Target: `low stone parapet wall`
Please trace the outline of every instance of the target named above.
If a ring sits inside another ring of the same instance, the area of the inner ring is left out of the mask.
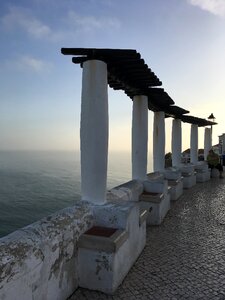
[[[143,183],[137,180],[132,180],[114,188],[107,193],[107,202],[103,205],[96,205],[83,201],[77,202],[74,207],[67,208],[60,211],[28,226],[18,230],[0,239],[0,300],[66,300],[80,285],[80,279],[81,272],[85,274],[84,267],[81,261],[79,267],[78,241],[81,235],[93,226],[98,226],[111,227],[120,230],[124,230],[127,234],[127,240],[124,244],[124,249],[119,255],[125,258],[118,260],[122,263],[126,259],[125,265],[122,269],[122,264],[117,271],[122,274],[115,284],[113,280],[112,288],[108,289],[101,288],[100,290],[111,293],[122,280],[142,250],[145,244],[146,221],[145,210],[143,215],[138,203],[140,194],[143,192],[144,187]]]
[[[50,300],[65,299],[73,293],[78,286],[78,281],[77,242],[81,234],[93,225],[94,218],[90,208],[85,202],[79,202],[76,206],[64,209],[54,214],[0,239],[0,300],[29,300],[33,299]]]
[[[120,200],[123,201],[138,201],[139,199],[140,194],[143,192],[143,184],[141,181],[137,180],[132,180],[125,183],[115,187],[109,191],[108,192],[106,196],[108,201]]]

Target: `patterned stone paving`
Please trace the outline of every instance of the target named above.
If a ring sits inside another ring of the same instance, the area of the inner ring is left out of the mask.
[[[180,299],[189,299],[220,300],[225,299],[225,179],[212,179],[206,183],[200,183],[189,190],[185,191],[181,198],[172,204],[171,209],[167,215],[162,225],[149,227],[147,229],[147,242],[144,250],[121,285],[113,296],[106,295],[102,293],[79,288],[69,300],[96,299],[102,300],[109,299],[127,299],[131,300],[135,299],[155,299],[160,300],[169,299],[173,300]]]

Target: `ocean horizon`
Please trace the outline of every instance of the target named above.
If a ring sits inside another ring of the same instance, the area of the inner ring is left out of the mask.
[[[80,155],[79,151],[0,151],[0,205],[1,209],[0,220],[0,238],[16,230],[32,223],[57,211],[66,207],[72,206],[81,199],[80,164]],[[123,152],[113,151],[109,152],[108,163],[107,189],[110,189],[118,185],[131,180],[131,156],[130,152]],[[152,172],[152,159],[148,164],[148,172]]]

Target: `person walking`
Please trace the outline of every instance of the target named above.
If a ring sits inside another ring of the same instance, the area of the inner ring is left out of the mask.
[[[209,152],[209,154],[207,156],[207,160],[209,168],[213,169],[214,168],[218,169],[220,173],[220,178],[223,178],[223,168],[221,164],[220,165],[220,160],[219,155],[214,152],[212,148]]]

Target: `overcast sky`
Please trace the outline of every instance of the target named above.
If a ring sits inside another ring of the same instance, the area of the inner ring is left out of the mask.
[[[189,110],[193,116],[207,118],[212,112],[219,124],[213,129],[214,143],[217,143],[217,136],[225,131],[225,0],[68,0],[1,0],[0,6],[0,149],[45,149],[53,149],[68,150],[79,149],[80,98],[82,69],[77,65],[71,64],[71,57],[63,56],[60,52],[61,47],[84,47],[125,48],[136,49],[163,83],[163,87],[173,99],[177,105]],[[109,89],[110,137],[110,150],[130,150],[132,101],[122,92]],[[190,125],[183,125],[183,149],[189,147],[190,139]],[[166,121],[166,150],[170,151],[171,119]],[[149,111],[149,151],[152,146],[152,125],[153,113]],[[203,146],[203,129],[199,133],[199,147]]]

